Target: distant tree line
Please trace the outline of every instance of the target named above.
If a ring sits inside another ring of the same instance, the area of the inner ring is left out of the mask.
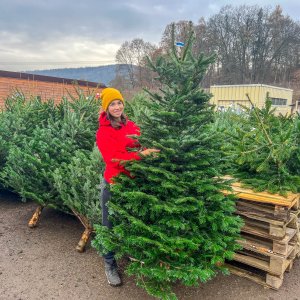
[[[215,62],[208,72],[203,83],[207,87],[213,84],[252,84],[259,83],[270,84],[287,87],[293,87],[299,72],[300,64],[300,22],[292,20],[288,15],[284,15],[280,5],[275,8],[243,5],[241,6],[225,6],[216,14],[206,20],[201,17],[197,24],[184,20],[175,23],[176,41],[185,42],[187,38],[187,34],[190,27],[194,29],[196,42],[192,51],[216,56]],[[174,43],[171,38],[172,23],[167,25],[162,35],[159,47],[141,39],[136,39],[124,42],[116,54],[116,63],[127,65],[126,75],[117,76],[113,84],[129,88],[153,87],[153,75],[147,68],[145,56],[155,57],[158,53],[167,52]]]

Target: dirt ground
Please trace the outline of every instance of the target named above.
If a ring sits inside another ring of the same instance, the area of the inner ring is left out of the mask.
[[[106,282],[102,260],[93,248],[89,244],[86,252],[81,254],[75,251],[75,247],[83,232],[83,228],[79,221],[73,217],[51,209],[44,209],[38,228],[31,229],[26,225],[37,205],[32,202],[22,203],[16,196],[0,191],[0,300],[33,300],[40,299],[44,300],[53,299],[65,300],[69,299],[76,300],[82,299],[97,300],[146,300],[154,299],[146,294],[144,290],[136,286],[133,278],[126,276],[123,271],[124,265],[121,264],[121,272],[124,283],[122,287],[112,288]],[[300,299],[300,260],[297,260],[290,273],[285,274],[284,283],[279,291],[266,289],[246,279],[233,275],[227,276],[219,275],[211,281],[196,288],[176,287],[176,293],[179,299],[186,300],[206,299],[223,300],[251,299],[260,300],[264,299],[275,300],[293,300]]]

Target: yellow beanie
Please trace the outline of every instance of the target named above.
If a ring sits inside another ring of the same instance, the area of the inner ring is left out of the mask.
[[[124,100],[124,99],[122,95],[119,90],[112,88],[106,88],[102,91],[101,95],[102,103],[102,108],[105,112],[108,108],[108,107],[112,101],[117,100],[121,100],[125,105]]]

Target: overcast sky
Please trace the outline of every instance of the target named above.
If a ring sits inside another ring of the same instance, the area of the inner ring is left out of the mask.
[[[234,1],[228,0],[166,0],[162,1],[152,0],[112,0],[108,1],[96,0],[75,1],[71,0],[0,0],[0,70],[18,71],[67,67],[95,66],[115,63],[115,54],[125,40],[130,41],[136,38],[142,38],[146,41],[158,44],[166,25],[182,20],[191,20],[196,24],[201,17],[207,18],[219,12],[220,8],[229,4],[240,5],[245,4],[249,5],[270,6],[274,8],[276,4],[281,5],[284,14],[290,15],[295,21],[299,21],[300,9],[300,0],[283,0],[275,2],[271,0],[238,0]]]

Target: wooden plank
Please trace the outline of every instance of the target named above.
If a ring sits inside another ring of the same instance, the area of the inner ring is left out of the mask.
[[[288,245],[291,245],[291,241],[295,240],[297,237],[297,230],[292,228],[286,228],[286,236],[281,240],[275,241],[274,239],[273,244],[273,251],[276,253],[280,253],[284,255],[288,255]]]
[[[266,284],[272,288],[277,290],[281,287],[283,282],[283,278],[280,278],[280,277],[269,274],[266,274]]]
[[[288,221],[290,217],[290,213],[289,211],[278,214],[274,211],[269,210],[265,209],[264,210],[254,206],[250,207],[241,202],[237,204],[236,209],[236,213],[239,214],[244,214],[248,216],[253,218],[260,217],[267,218],[284,222]]]
[[[283,238],[279,240],[275,240],[271,238],[270,239],[270,235],[264,236],[260,236],[249,233],[243,233],[241,234],[242,240],[238,242],[243,246],[247,247],[247,249],[253,248],[254,249],[261,249],[266,252],[272,254],[272,253],[279,254],[284,256],[288,256],[289,254],[290,249],[289,245],[290,241],[296,236],[297,229],[287,228],[286,230],[286,234]]]
[[[269,234],[275,237],[282,238],[286,235],[286,228],[288,227],[284,226],[278,226],[271,224],[270,223]]]
[[[253,216],[253,214],[246,212],[236,211],[236,214],[257,220],[268,223],[279,226],[285,226],[287,222],[282,221],[260,216],[257,215]]]
[[[256,283],[264,286],[270,288],[278,290],[281,286],[283,282],[284,276],[284,272],[279,275],[275,275],[263,270],[242,262],[236,261],[230,260],[232,261],[227,261],[224,265],[229,271],[229,272],[238,276],[246,278]],[[284,267],[286,272],[290,271],[293,265],[293,260],[286,261],[286,265]]]
[[[244,222],[244,226],[241,231],[252,233],[251,234],[259,236],[266,236],[267,238],[267,235],[274,240],[276,239],[279,240],[283,239],[287,234],[287,228],[293,229],[297,229],[297,225],[296,216],[292,214],[290,217],[290,220],[283,225],[271,224],[269,223],[269,219],[263,218],[263,220],[259,220],[247,217],[248,216],[242,216],[242,218]]]
[[[238,253],[242,255],[246,255],[250,257],[256,258],[258,259],[266,262],[269,263],[270,259],[268,256],[262,254],[249,250],[248,250],[244,248],[245,249],[239,250],[235,253]]]
[[[291,252],[293,253],[291,253],[289,258],[295,259],[296,258],[299,256],[300,247],[298,242],[295,242],[293,251]]]
[[[264,203],[270,203],[276,205],[285,206],[289,208],[295,207],[293,206],[299,207],[299,201],[300,195],[289,192],[288,192],[286,197],[283,196],[278,194],[273,194],[266,192],[255,192],[254,190],[247,188],[243,188],[241,183],[239,182],[235,182],[231,184],[232,190],[233,191],[225,190],[221,191],[226,195],[231,194],[238,196],[236,197],[241,199]],[[228,176],[224,176],[223,179],[228,180],[232,179],[232,177]]]
[[[299,199],[299,194],[288,192],[286,197],[276,193],[272,194],[268,192],[265,191],[261,192],[257,192],[252,189],[247,188],[243,188],[241,183],[239,182],[233,182],[231,186],[233,187],[234,191],[241,192],[245,194],[254,195],[257,197],[262,199],[261,203],[262,202],[276,204],[280,204],[276,201],[283,202],[285,205],[282,206],[288,206],[287,203],[292,203],[296,202],[295,199]]]
[[[285,271],[293,259],[284,259],[279,257],[271,256],[269,262],[253,257],[248,256],[241,253],[235,253],[233,260],[234,258],[234,260],[253,267],[257,268],[266,272],[270,274],[278,276],[282,276]]]
[[[286,222],[278,220],[273,220],[275,219],[259,216],[254,216],[250,213],[246,212],[240,212],[238,211],[235,213],[243,217],[244,218],[255,220],[255,222],[260,221],[260,222],[272,224],[276,226],[280,226],[283,227],[289,225],[289,227],[296,228],[297,224],[297,220],[300,213],[300,210],[299,210],[295,212],[293,211],[290,212],[290,217]]]
[[[290,237],[290,235],[296,230],[288,227],[286,227],[285,233],[286,234],[281,237],[274,236],[269,234],[269,226],[265,227],[256,226],[255,222],[253,226],[253,224],[245,223],[243,227],[241,229],[242,232],[269,239],[272,239],[275,243],[275,241],[279,241],[277,242],[283,244],[285,243],[285,239]]]
[[[258,216],[265,217],[277,220],[284,221],[288,221],[290,217],[290,209],[286,207],[276,205],[260,203],[258,202],[249,201],[238,199],[236,202],[236,208],[238,212],[247,212],[253,215],[253,217]]]
[[[300,199],[299,197],[299,201],[295,202],[295,203],[291,208],[294,210],[299,210],[300,208]]]
[[[299,224],[298,217],[299,219],[300,210],[299,210],[295,212],[292,212],[291,215],[291,220],[289,224],[289,227],[293,228],[297,228],[295,229],[299,228]]]
[[[277,257],[271,257],[270,260],[270,269],[268,273],[278,275],[282,275],[285,271],[293,259],[289,259],[283,260],[281,258]]]
[[[246,240],[238,240],[238,243],[245,249],[253,251],[260,254],[272,257],[278,257],[281,259],[285,259],[291,254],[295,247],[295,245],[289,245],[289,243],[286,247],[286,254],[275,253],[272,248],[274,246],[268,243],[263,243],[262,241],[248,240],[250,239]]]
[[[239,253],[235,253],[234,258],[234,260],[259,269],[268,272],[269,270],[269,263],[265,261],[260,260],[256,258],[247,256]]]
[[[269,203],[282,206],[287,206],[285,207],[291,208],[299,203],[299,198],[289,199],[284,199],[286,198],[281,199],[277,199],[272,197],[267,197],[264,195],[260,195],[260,193],[248,192],[241,188],[239,188],[232,186],[233,191],[222,191],[223,194],[227,195],[232,194],[236,195],[237,198],[264,203]]]
[[[229,264],[225,264],[225,267],[228,268],[228,269],[230,273],[240,277],[246,278],[258,284],[268,288],[277,289],[275,290],[279,289],[282,284],[283,280],[282,278],[281,280],[281,284],[277,283],[275,284],[271,281],[270,280],[268,284],[266,281],[263,277],[253,273],[244,269],[233,266]]]

